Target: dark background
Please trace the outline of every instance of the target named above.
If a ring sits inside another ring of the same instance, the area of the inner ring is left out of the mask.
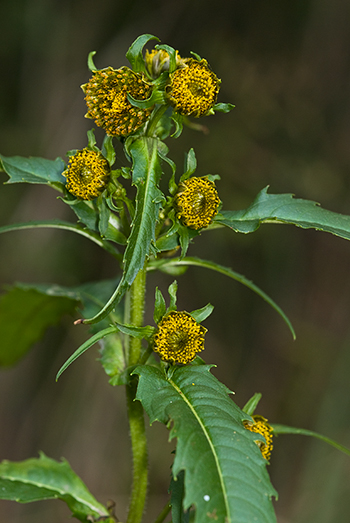
[[[83,118],[86,109],[80,85],[88,81],[87,54],[96,49],[96,67],[128,65],[124,55],[132,41],[141,33],[154,34],[186,56],[193,50],[207,59],[223,83],[218,101],[235,103],[236,108],[229,114],[204,119],[211,132],[206,135],[185,129],[180,139],[169,142],[169,156],[178,163],[180,174],[185,151],[194,146],[198,161],[198,175],[220,173],[218,188],[225,209],[240,209],[249,205],[259,190],[269,184],[271,193],[293,192],[297,197],[315,200],[330,210],[350,214],[350,3],[345,0],[247,0],[185,1],[1,0],[0,60],[1,66],[0,146],[2,155],[64,157],[67,150],[84,147],[92,122]],[[274,422],[316,430],[350,447],[350,337],[349,326],[350,298],[350,243],[328,234],[289,226],[264,225],[254,235],[238,235],[226,229],[202,234],[188,252],[231,267],[255,282],[284,309],[294,326],[298,337],[294,342],[283,321],[264,301],[240,284],[204,270],[191,268],[179,280],[179,309],[194,310],[210,301],[216,308],[205,324],[208,330],[204,359],[217,365],[213,373],[236,393],[235,400],[241,407],[256,391],[264,394],[258,412]],[[57,369],[88,335],[84,327],[74,328],[70,316],[50,331],[16,367],[0,371],[0,459],[23,460],[42,451],[56,459],[64,456],[100,501],[116,500],[118,517],[123,520],[130,484],[128,433],[122,388],[111,388],[98,361],[98,349],[92,348],[55,383]],[[281,499],[275,504],[279,523],[325,523],[347,521],[350,508],[350,459],[322,443],[302,436],[280,436],[275,442],[269,472]],[[68,285],[115,276],[116,264],[89,241],[68,233],[44,230],[13,233],[0,238],[0,282],[55,282]],[[58,218],[75,219],[53,190],[43,186],[9,186],[0,189],[0,225],[33,219]],[[149,431],[151,483],[147,521],[151,523],[166,500],[173,444],[167,443],[167,430],[155,424]],[[23,523],[69,521],[69,512],[60,501],[21,505],[0,501],[0,522]],[[165,290],[173,279],[164,275],[150,275],[147,320],[151,320],[155,284]]]

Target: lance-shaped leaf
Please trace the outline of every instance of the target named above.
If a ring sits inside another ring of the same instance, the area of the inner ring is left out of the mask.
[[[293,224],[302,228],[312,228],[323,231],[328,232],[346,239],[350,239],[350,216],[344,215],[321,208],[317,203],[309,200],[299,199],[295,199],[292,194],[282,194],[280,195],[268,194],[268,185],[259,193],[254,201],[247,209],[238,211],[222,211],[214,218],[214,222],[230,227],[236,232],[247,233],[253,232],[259,227],[261,223],[280,223]]]
[[[18,156],[8,157],[0,155],[2,169],[8,174],[9,178],[8,183],[32,183],[47,184],[61,189],[65,183],[65,179],[62,175],[65,165],[62,159],[51,160],[35,157],[26,158]]]
[[[271,424],[271,426],[275,435],[285,434],[289,434],[309,436],[313,437],[322,441],[334,447],[338,450],[350,456],[350,449],[323,435],[313,431],[305,429],[291,427],[279,424]]]
[[[89,230],[84,228],[78,224],[76,224],[54,219],[55,220],[41,221],[35,221],[12,224],[6,226],[0,227],[0,234],[3,233],[28,229],[49,228],[58,229],[70,231],[76,233],[89,239],[98,245],[118,259],[120,258],[118,251],[114,246],[107,241],[103,240],[99,235]]]
[[[130,287],[139,271],[143,268],[146,257],[150,254],[151,245],[155,240],[155,229],[161,204],[164,200],[164,196],[158,187],[162,172],[158,152],[158,140],[150,137],[140,137],[130,145],[129,152],[133,161],[132,180],[137,189],[135,214],[130,235],[128,239],[123,261],[124,265],[122,278],[117,288],[103,309],[94,317],[83,321],[86,323],[95,323],[105,317],[120,300],[126,291]]]
[[[255,441],[259,436],[245,429],[242,420],[250,418],[240,410],[228,396],[229,390],[210,373],[210,366],[201,365],[176,368],[168,379],[159,369],[148,366],[137,367],[133,373],[140,375],[137,394],[152,422],[172,423],[170,438],[177,437],[178,441],[172,473],[175,479],[181,470],[185,470],[185,486],[184,511],[194,504],[196,510],[195,523],[250,523],[254,521],[261,523],[272,523],[276,521],[271,499],[276,493],[270,482],[266,469],[266,463]]]
[[[181,258],[177,258],[156,260],[151,262],[148,267],[148,271],[158,269],[164,271],[173,267],[179,267],[194,266],[201,267],[213,270],[238,281],[252,290],[273,307],[283,319],[289,328],[292,334],[294,339],[296,338],[294,329],[290,321],[286,315],[278,305],[263,291],[251,281],[244,276],[227,267],[221,265],[211,261],[205,260],[195,257],[189,257]]]
[[[74,517],[83,522],[94,521],[99,518],[107,519],[109,515],[107,509],[94,498],[80,478],[74,472],[67,461],[58,462],[47,457],[42,452],[39,458],[33,458],[20,462],[3,461],[0,465],[0,499],[16,501],[22,503],[52,499],[60,499],[67,504]]]

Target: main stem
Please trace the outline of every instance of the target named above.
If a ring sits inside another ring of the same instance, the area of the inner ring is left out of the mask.
[[[140,523],[142,519],[146,498],[148,481],[148,459],[147,444],[145,430],[144,412],[140,401],[135,400],[136,396],[137,382],[135,377],[126,387],[127,410],[129,422],[132,452],[133,466],[133,479],[132,490],[127,519],[127,523]],[[145,300],[146,276],[146,269],[140,270],[133,283],[130,290],[130,323],[135,326],[141,327],[143,323]],[[129,365],[133,365],[139,362],[141,351],[141,340],[136,338],[130,338],[128,350],[129,350]]]

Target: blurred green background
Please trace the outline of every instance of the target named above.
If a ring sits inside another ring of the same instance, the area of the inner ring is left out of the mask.
[[[141,33],[154,34],[186,56],[192,50],[207,59],[222,82],[219,100],[237,105],[229,115],[219,114],[204,120],[210,132],[206,135],[185,129],[180,139],[169,142],[171,158],[178,162],[180,173],[185,151],[194,146],[198,162],[198,175],[220,173],[218,188],[225,209],[240,209],[249,205],[259,190],[269,184],[271,193],[293,192],[297,197],[315,200],[330,210],[350,214],[350,3],[346,0],[215,0],[147,0],[2,0],[0,4],[1,33],[0,58],[1,67],[0,150],[5,155],[64,157],[67,150],[84,147],[92,122],[83,118],[86,110],[80,85],[88,81],[87,54],[96,49],[96,67],[128,65],[124,55],[132,41]],[[241,285],[194,267],[179,279],[179,309],[194,310],[210,301],[216,308],[205,324],[208,330],[204,360],[218,365],[212,372],[236,393],[235,400],[241,407],[256,391],[264,394],[258,412],[274,422],[316,430],[350,447],[350,277],[350,243],[325,233],[288,226],[264,225],[255,234],[243,236],[224,229],[202,234],[188,252],[229,266],[253,280],[283,308],[296,328],[297,340],[293,341],[283,321],[263,300]],[[85,327],[72,327],[72,317],[65,317],[16,367],[0,371],[0,459],[20,460],[37,455],[39,449],[57,460],[63,455],[100,501],[115,500],[117,517],[124,519],[130,484],[128,433],[123,389],[110,387],[98,359],[98,348],[91,349],[55,383],[55,374],[63,362],[89,335]],[[281,436],[276,439],[269,472],[280,497],[275,506],[279,523],[328,523],[348,520],[350,511],[350,459],[323,444],[301,436]],[[68,233],[39,230],[13,233],[0,237],[0,283],[25,282],[56,282],[66,286],[115,276],[116,268],[114,261],[87,240]],[[0,225],[47,217],[74,220],[73,214],[47,186],[6,186],[0,189]],[[146,522],[152,522],[166,500],[173,444],[167,442],[167,430],[155,424],[149,431],[151,484]],[[69,512],[60,501],[22,505],[0,501],[0,521],[6,523],[69,522]],[[155,284],[165,290],[173,278],[153,273],[149,278],[147,321],[151,323]]]

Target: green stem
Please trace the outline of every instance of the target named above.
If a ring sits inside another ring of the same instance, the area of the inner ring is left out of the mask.
[[[167,109],[169,107],[166,105],[160,105],[153,114],[152,118],[149,122],[146,133],[146,136],[153,137],[155,132],[156,127],[159,121]]]
[[[162,523],[170,512],[171,510],[171,506],[169,502],[167,502],[167,503],[157,518],[154,522],[155,523]]]
[[[145,431],[144,413],[143,408],[140,402],[135,400],[137,387],[137,382],[134,378],[126,388],[127,410],[129,422],[132,452],[133,466],[133,477],[132,492],[128,512],[127,523],[140,523],[142,519],[146,498],[148,481],[148,460],[147,443]],[[143,325],[145,297],[146,269],[140,270],[131,287],[130,292],[130,323],[139,327]],[[135,338],[131,338],[129,344],[129,366],[139,362],[141,350],[141,340]]]

